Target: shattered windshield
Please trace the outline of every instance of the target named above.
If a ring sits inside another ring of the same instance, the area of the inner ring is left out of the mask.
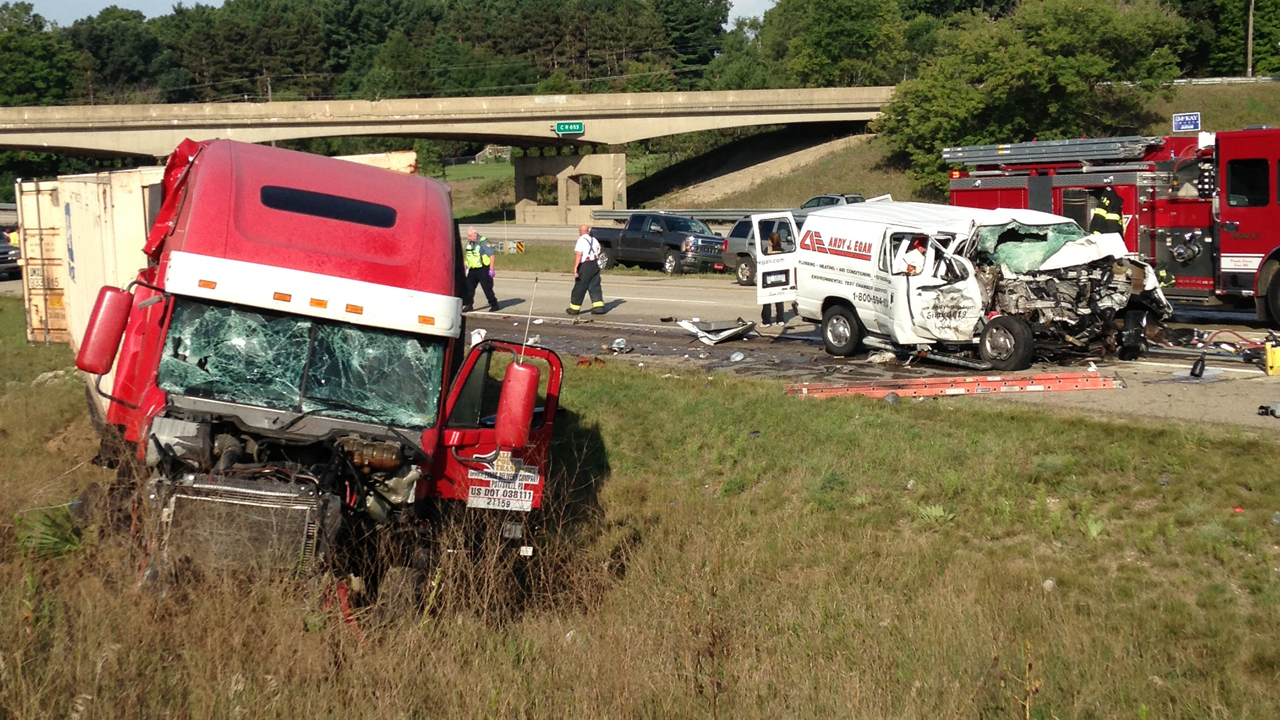
[[[1066,244],[1087,236],[1077,224],[1070,222],[1041,226],[1030,226],[1014,222],[1003,225],[978,227],[978,244],[975,258],[979,264],[1005,265],[1015,273],[1027,273],[1037,269]]]
[[[185,395],[272,408],[417,429],[432,427],[436,422],[442,378],[445,343],[435,338],[273,313],[252,308],[199,302],[178,298],[157,377],[160,389]]]

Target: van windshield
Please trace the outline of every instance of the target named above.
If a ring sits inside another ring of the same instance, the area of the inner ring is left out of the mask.
[[[986,226],[977,228],[978,242],[975,259],[979,265],[1004,265],[1017,274],[1036,270],[1068,243],[1085,237],[1086,233],[1075,222],[1069,222],[1038,226],[1030,226],[1014,222],[1002,225]]]
[[[443,377],[445,343],[442,339],[274,313],[249,307],[202,302],[178,297],[159,367],[158,385],[163,390],[189,396],[414,429],[425,429],[436,424]]]

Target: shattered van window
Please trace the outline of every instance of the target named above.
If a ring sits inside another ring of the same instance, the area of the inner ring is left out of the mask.
[[[1029,226],[1014,222],[1003,225],[978,227],[978,245],[975,258],[980,265],[990,264],[1006,266],[1015,273],[1028,273],[1036,270],[1068,243],[1085,237],[1086,233],[1075,223],[1062,223],[1044,226]]]
[[[434,426],[443,379],[444,342],[440,339],[272,313],[239,306],[212,304],[181,298],[177,300],[158,375],[158,386],[167,392],[295,412],[310,411],[317,415],[417,429]]]
[[[406,334],[345,325],[322,325],[317,328],[307,379],[303,410],[324,409],[326,400],[335,400],[362,410],[330,406],[324,414],[367,422],[369,412],[398,427],[423,428],[434,424],[440,394],[444,349],[442,344]]]
[[[181,299],[176,305],[159,371],[159,386],[164,390],[192,396],[229,401],[280,409],[292,409],[298,401],[302,371],[306,361],[311,321],[231,306],[215,306]]]

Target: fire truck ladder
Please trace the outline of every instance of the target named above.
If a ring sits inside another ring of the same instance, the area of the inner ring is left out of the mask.
[[[882,398],[892,393],[900,397],[911,397],[1000,394],[1019,392],[1048,392],[1052,391],[1120,389],[1126,387],[1119,377],[1107,377],[1095,372],[1077,372],[1006,376],[977,376],[922,378],[891,380],[860,385],[803,383],[787,385],[786,394],[806,398],[824,398],[849,395],[862,395],[873,398]]]
[[[1164,138],[1149,136],[1128,136],[1126,137],[1023,142],[1010,144],[965,146],[944,148],[942,152],[944,161],[972,166],[985,166],[989,165],[1094,161],[1114,161],[1142,159],[1148,147],[1160,145]]]

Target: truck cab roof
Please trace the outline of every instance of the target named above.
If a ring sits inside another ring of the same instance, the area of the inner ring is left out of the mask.
[[[206,143],[193,160],[185,178],[175,189],[187,196],[165,249],[250,262],[421,291],[451,293],[453,288],[454,265],[440,253],[441,241],[455,235],[446,186],[437,181],[311,154],[227,140],[216,140]]]
[[[177,150],[191,161],[181,174],[166,171],[165,208],[177,207],[167,227],[163,215],[151,237],[169,292],[364,325],[436,335],[458,336],[460,326],[455,264],[458,248],[447,187],[437,181],[311,154],[225,140],[185,144]]]

